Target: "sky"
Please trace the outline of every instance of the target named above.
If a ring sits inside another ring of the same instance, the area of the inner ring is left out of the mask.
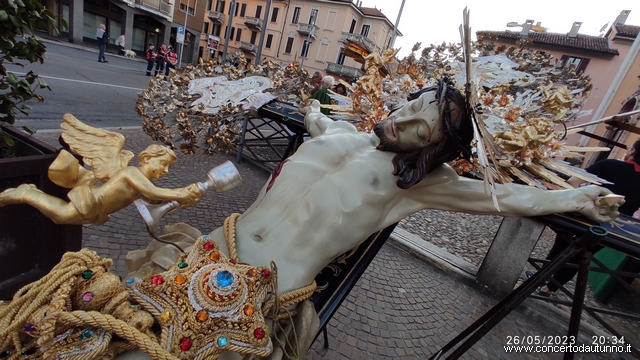
[[[422,42],[423,47],[433,43],[452,42],[460,42],[459,26],[462,22],[462,12],[465,7],[469,7],[472,32],[483,30],[502,31],[506,30],[519,31],[520,27],[507,28],[506,24],[513,21],[522,24],[527,20],[534,20],[534,25],[541,21],[541,26],[546,27],[548,32],[568,33],[574,21],[582,22],[579,33],[589,35],[599,35],[602,27],[613,22],[622,10],[632,10],[625,24],[640,26],[640,0],[602,0],[597,2],[556,0],[513,0],[509,1],[499,0],[448,0],[444,1],[422,0],[406,0],[404,5],[398,29],[404,34],[395,41],[395,48],[402,47],[398,55],[402,58],[409,54],[411,49],[416,42]],[[377,7],[395,24],[403,0],[362,0],[362,7]]]

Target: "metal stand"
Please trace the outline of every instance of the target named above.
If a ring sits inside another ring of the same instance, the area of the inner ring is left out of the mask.
[[[582,259],[580,264],[569,327],[568,336],[577,338],[587,282],[588,268],[591,255],[588,249],[597,244],[607,234],[607,230],[598,226],[592,226],[581,238],[575,241],[555,258],[529,279],[523,283],[479,319],[452,340],[429,359],[440,359],[447,353],[466,338],[466,340],[449,355],[446,359],[457,359],[469,349],[521,303],[541,285],[573,257],[582,252]],[[565,353],[564,359],[573,359],[575,353]]]

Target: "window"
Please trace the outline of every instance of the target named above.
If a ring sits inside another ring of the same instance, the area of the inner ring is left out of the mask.
[[[224,13],[225,3],[225,1],[223,0],[218,0],[216,4],[216,8],[215,11],[219,12]]]
[[[229,35],[229,39],[232,40],[234,37],[235,31],[235,27],[231,27],[231,30]],[[225,31],[225,39],[226,37],[226,29]]]
[[[248,4],[244,3],[241,5],[240,16],[241,17],[245,17],[246,9],[247,5]]]
[[[208,34],[209,30],[209,22],[205,21],[203,24],[203,30],[202,32],[206,34]]]
[[[339,50],[337,60],[336,58],[336,63],[342,65],[343,65],[346,57],[342,47]]]
[[[212,10],[212,0],[207,0],[206,6],[205,9],[210,10]]]
[[[265,48],[270,49],[272,44],[273,38],[273,34],[268,34],[267,37],[266,41]]]
[[[306,58],[308,54],[311,43],[310,41],[304,40],[303,45],[301,51],[301,57],[305,57]]]
[[[233,16],[234,11],[233,7],[234,9],[233,3],[231,3],[229,7],[229,11],[228,14],[229,16]],[[236,2],[235,7],[237,11],[237,9],[238,5]]]
[[[276,7],[272,10],[271,21],[272,22],[277,22],[278,15],[279,11],[279,9],[280,8]]]
[[[361,29],[360,35],[362,35],[366,37],[368,36],[370,28],[370,25],[363,25]]]
[[[238,28],[237,31],[236,35],[236,39],[234,40],[238,41],[241,41],[242,29],[243,28]]]
[[[217,36],[219,37],[220,35],[221,29],[221,25],[219,24],[215,24],[214,22],[212,29],[212,35]]]
[[[328,15],[325,22],[324,29],[326,30],[333,31],[335,26],[336,18],[337,20],[338,9],[332,8],[328,11]]]
[[[251,34],[250,42],[251,44],[255,44],[256,39],[257,35],[257,31],[252,31]]]
[[[590,59],[566,55],[564,55],[560,58],[564,65],[564,67],[573,65],[574,67],[575,65],[575,70],[576,74],[578,74],[585,71],[586,68],[590,60]]]
[[[311,24],[315,24],[315,23],[317,19],[318,14],[318,10],[317,8],[313,8],[311,11],[309,21],[308,23]]]
[[[357,19],[352,19],[351,25],[350,26],[349,33],[353,33],[355,29],[357,21],[355,20]]]
[[[324,62],[326,61],[326,57],[328,50],[330,41],[325,36],[320,43],[316,57],[316,61]]]
[[[294,41],[294,38],[292,37],[288,37],[284,53],[290,54],[291,53]]]
[[[236,3],[234,11],[234,16],[237,17],[238,17],[239,6],[240,5]]]
[[[292,19],[291,22],[292,24],[296,24],[298,23],[301,10],[301,8],[299,7],[295,7],[293,13]]]
[[[257,18],[261,18],[262,5],[257,5],[256,10],[255,17]]]
[[[186,4],[180,3],[180,5],[179,7],[181,11],[186,12],[190,15],[194,15],[195,13],[195,9],[192,7],[188,7]]]

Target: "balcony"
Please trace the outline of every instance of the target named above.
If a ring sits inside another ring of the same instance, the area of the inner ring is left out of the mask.
[[[153,13],[157,13],[165,17],[170,16],[172,12],[172,5],[163,1],[159,0],[135,0],[136,7]]]
[[[333,73],[344,77],[357,78],[363,75],[363,73],[360,69],[331,62],[327,62],[327,66],[325,70],[328,73]]]
[[[362,35],[345,32],[342,32],[342,36],[339,40],[340,42],[345,43],[350,41],[358,44],[366,48],[369,52],[373,52],[375,48],[375,42]]]
[[[243,51],[252,53],[256,53],[258,47],[257,45],[245,42],[241,42],[240,49]]]
[[[225,18],[225,14],[221,12],[213,11],[208,11],[208,18],[212,21],[220,24],[224,23]]]
[[[263,20],[259,18],[251,17],[246,17],[244,23],[249,27],[253,27],[259,29],[261,29],[263,24]]]
[[[317,37],[317,33],[319,29],[319,27],[315,25],[302,23],[298,23],[298,28],[297,30],[299,34],[306,35],[304,36],[309,35],[315,39]]]

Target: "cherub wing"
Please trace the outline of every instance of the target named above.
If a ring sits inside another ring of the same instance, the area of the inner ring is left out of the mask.
[[[480,165],[485,187],[485,191],[491,195],[496,209],[500,211],[496,195],[494,169],[491,168],[489,158],[491,155],[493,163],[497,166],[497,162],[490,150],[487,156],[487,149],[485,146],[485,140],[492,142],[491,136],[487,130],[481,117],[482,115],[477,111],[479,88],[478,90],[479,82],[475,75],[472,60],[471,31],[469,17],[469,11],[466,7],[463,12],[463,24],[459,28],[461,36],[466,72],[465,96],[468,114],[472,119],[477,152],[477,158]]]
[[[122,150],[125,142],[124,136],[118,133],[102,129],[92,127],[85,124],[70,114],[65,114],[63,117],[64,122],[61,124],[63,140],[67,143],[73,152],[83,157],[84,163],[92,168],[95,178],[105,181],[109,179],[116,171],[127,166],[134,155],[131,151]]]

